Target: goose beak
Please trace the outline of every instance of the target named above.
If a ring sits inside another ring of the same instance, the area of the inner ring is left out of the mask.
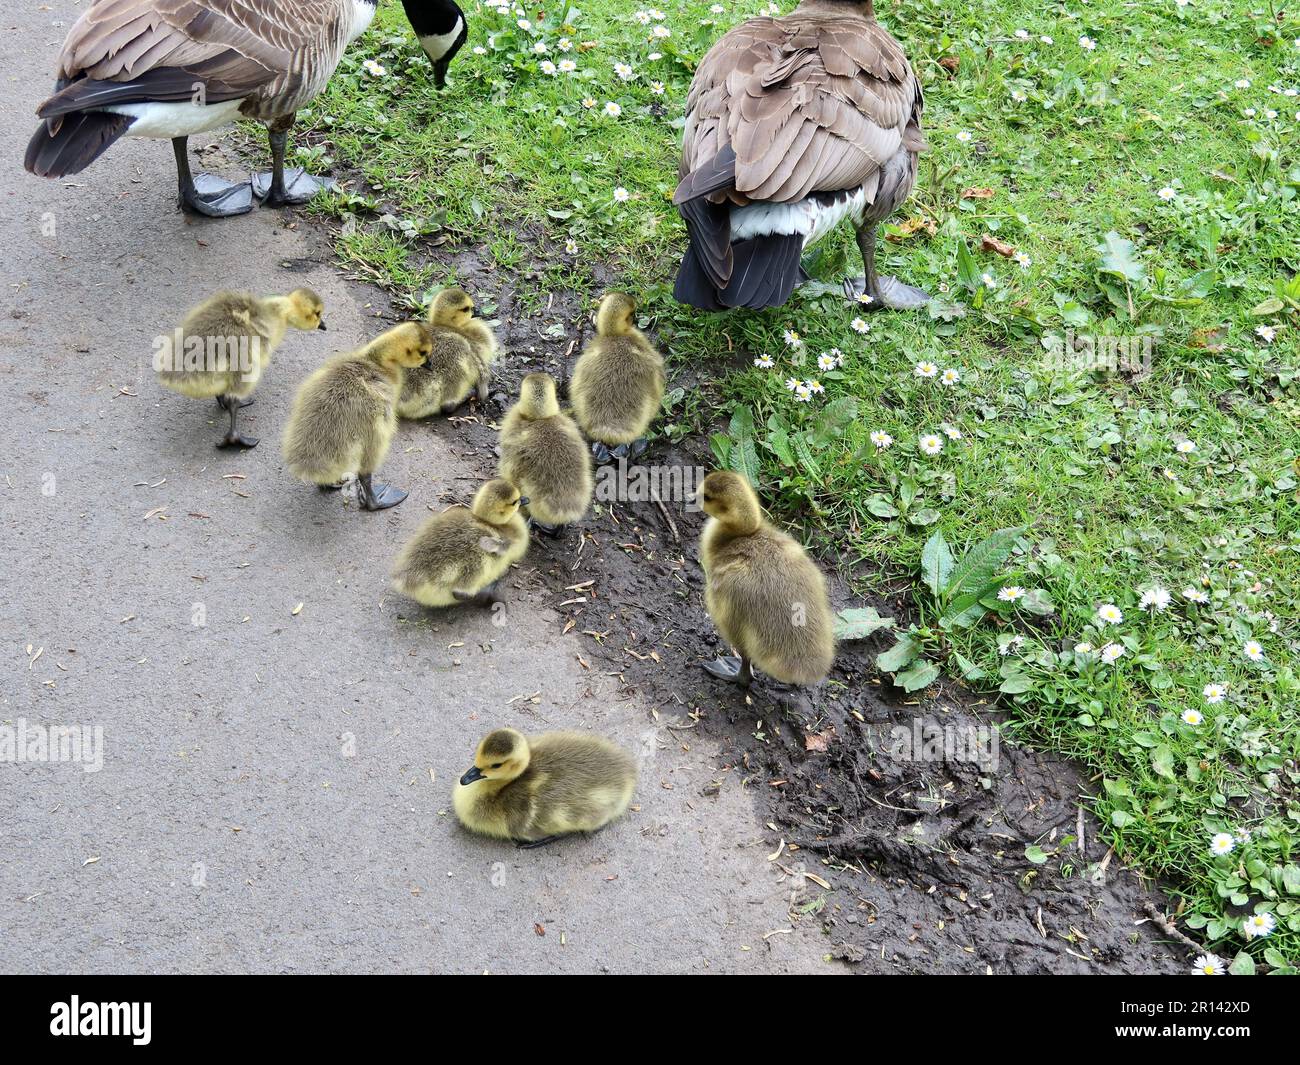
[[[327,327],[325,321],[321,320],[318,325],[318,331],[327,331]]]
[[[518,505],[523,506],[528,506],[531,500],[527,497],[521,497],[518,502]]]
[[[483,775],[477,766],[473,766],[460,777],[460,785],[468,785],[480,779],[483,779]]]

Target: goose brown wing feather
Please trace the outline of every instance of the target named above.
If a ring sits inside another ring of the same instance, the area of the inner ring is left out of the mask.
[[[758,18],[738,26],[716,43],[700,64],[688,95],[681,175],[685,178],[729,145],[736,152],[734,187],[708,193],[711,200],[791,202],[821,191],[840,191],[879,181],[879,170],[903,147],[914,152],[924,147],[918,122],[923,103],[918,83],[899,45],[871,19],[801,9],[784,18]]]
[[[146,98],[178,99],[179,83],[186,77],[204,84],[208,101],[254,95],[295,97],[314,94],[333,71],[346,41],[351,4],[338,0],[212,0],[97,0],[75,22],[60,53],[58,75],[62,89],[38,112],[46,116],[74,110],[84,89],[78,83],[140,83]],[[98,86],[96,102],[125,102],[129,92],[124,88],[113,95]]]

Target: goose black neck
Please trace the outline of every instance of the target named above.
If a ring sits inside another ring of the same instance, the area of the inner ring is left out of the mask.
[[[459,19],[463,23],[463,12],[454,0],[403,0],[403,5],[408,19],[417,37],[441,36],[450,33],[456,28]]]

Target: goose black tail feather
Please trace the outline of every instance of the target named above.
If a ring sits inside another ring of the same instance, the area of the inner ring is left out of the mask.
[[[103,112],[80,112],[42,123],[29,141],[24,160],[25,169],[39,176],[57,178],[81,172],[123,135],[136,119],[132,116]]]
[[[712,311],[741,307],[753,309],[782,306],[804,275],[801,266],[803,235],[796,233],[761,236],[737,242],[731,246],[735,268],[725,286],[715,286],[701,265],[694,242],[688,249],[677,277],[673,295],[680,303]]]

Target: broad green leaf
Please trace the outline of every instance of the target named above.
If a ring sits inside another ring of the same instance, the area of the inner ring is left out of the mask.
[[[1146,279],[1146,269],[1137,257],[1137,249],[1135,243],[1110,230],[1105,236],[1102,244],[1097,249],[1101,258],[1100,267],[1103,272],[1115,275],[1131,283],[1139,283]]]
[[[862,608],[851,608],[840,611],[837,616],[834,628],[836,640],[847,641],[863,639],[882,629],[894,627],[895,622],[893,618],[881,616],[872,606]]]
[[[956,596],[973,591],[988,584],[996,572],[1011,554],[1016,540],[1024,531],[1024,527],[1013,527],[997,530],[981,542],[968,550],[952,569],[944,595],[950,599]]]
[[[923,548],[921,558],[921,568],[923,580],[935,599],[939,598],[946,585],[955,560],[941,531],[936,531],[929,538]]]
[[[907,667],[920,653],[920,647],[918,643],[907,636],[900,636],[891,648],[876,657],[876,667],[883,672],[895,673]]]
[[[1227,969],[1230,975],[1254,975],[1256,970],[1254,962],[1250,955],[1244,952],[1240,952],[1234,959]]]
[[[940,668],[937,663],[927,659],[921,659],[908,669],[895,675],[894,682],[908,692],[912,692],[923,689],[935,681],[940,674]]]
[[[1025,856],[1027,860],[1036,865],[1041,865],[1047,862],[1050,856],[1038,845],[1030,845],[1025,848]]]

